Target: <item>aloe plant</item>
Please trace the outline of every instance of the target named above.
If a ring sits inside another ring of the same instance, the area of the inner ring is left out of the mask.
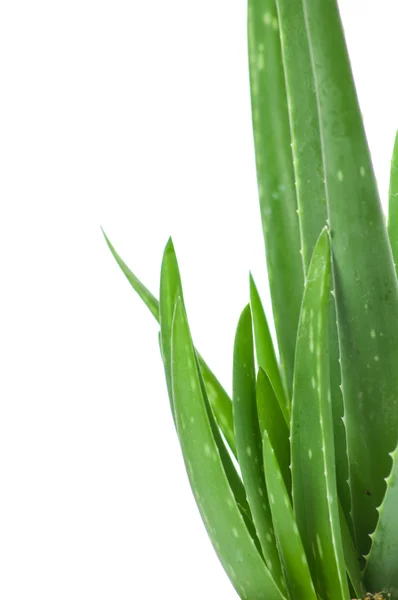
[[[242,600],[345,600],[357,598],[398,600],[398,296],[396,266],[398,262],[398,137],[392,159],[388,227],[383,215],[349,61],[336,0],[248,0],[249,69],[259,197],[277,343],[273,343],[260,295],[251,276],[247,304],[239,318],[234,346],[232,399],[194,346],[189,327],[179,269],[172,241],[167,242],[162,263],[159,302],[122,261],[106,235],[108,246],[130,283],[160,324],[159,340],[170,404],[191,487],[211,541],[228,576]]]

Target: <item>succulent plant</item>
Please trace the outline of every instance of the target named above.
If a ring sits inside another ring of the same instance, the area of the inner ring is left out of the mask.
[[[388,227],[383,216],[336,0],[248,0],[248,33],[252,115],[260,205],[277,342],[275,349],[256,284],[250,278],[250,302],[242,312],[235,332],[232,400],[194,346],[190,332],[176,256],[171,239],[166,245],[161,270],[159,302],[139,281],[105,238],[127,279],[160,324],[160,345],[170,403],[191,487],[211,541],[235,589],[243,600],[345,600],[356,598],[398,600],[398,287],[394,259],[398,260],[398,141],[392,160]]]

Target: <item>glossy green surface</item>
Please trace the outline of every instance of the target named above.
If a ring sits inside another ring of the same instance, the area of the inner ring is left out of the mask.
[[[398,412],[395,407],[398,397],[398,324],[398,298],[397,281],[383,213],[381,207],[348,57],[336,0],[303,0],[305,18],[313,69],[320,123],[333,261],[338,328],[341,356],[342,379],[353,521],[358,551],[365,554],[369,551],[370,541],[369,534],[375,529],[377,518],[377,507],[381,504],[385,490],[384,478],[388,476],[391,466],[390,452],[396,447],[398,436]]]
[[[235,339],[233,365],[233,411],[238,458],[243,480],[257,533],[263,552],[265,561],[279,587],[284,590],[285,584],[282,575],[280,559],[277,551],[263,468],[261,435],[259,426],[256,401],[256,385],[251,314],[249,305],[243,311],[239,320]]]
[[[289,429],[285,421],[273,388],[269,379],[264,370],[260,367],[257,377],[256,395],[257,408],[261,438],[266,431],[269,438],[277,460],[279,469],[282,475],[285,487],[291,496],[290,446],[290,434]]]
[[[267,374],[270,380],[286,423],[290,421],[290,403],[284,389],[281,375],[263,306],[259,294],[252,276],[250,276],[250,303],[252,315],[255,340],[256,355],[258,366],[262,368]]]
[[[203,378],[206,386],[209,399],[217,421],[224,436],[232,452],[236,455],[236,448],[234,436],[232,410],[232,402],[228,395],[214,374],[200,355],[198,355]],[[129,282],[158,322],[160,321],[159,302],[148,290],[133,273],[121,258],[103,231],[105,239],[112,254]],[[174,254],[174,248],[171,240],[169,240],[166,246],[164,257],[164,271],[174,262],[170,259]],[[180,288],[181,284],[179,278],[178,266],[175,259],[174,263],[176,267],[173,284],[171,284],[175,290]],[[166,370],[166,379],[168,386],[170,390],[170,376],[168,379]],[[162,344],[161,343],[162,357],[164,361]],[[170,394],[170,403],[172,407],[172,399]]]
[[[398,600],[398,289],[395,264],[398,260],[398,134],[396,139],[391,168],[388,229],[381,208],[336,0],[248,0],[248,32],[252,118],[259,194],[273,312],[278,344],[274,347],[258,290],[250,277],[250,303],[241,314],[236,333],[233,360],[233,402],[195,348],[189,330],[177,260],[171,239],[166,246],[162,264],[159,302],[128,268],[104,233],[109,248],[133,288],[160,323],[160,343],[170,402],[191,486],[212,543],[239,596],[244,600],[347,600],[383,590]]]
[[[172,336],[172,382],[178,432],[185,463],[192,488],[209,536],[223,566],[242,600],[282,600],[284,596],[280,592],[263,561],[247,528],[225,474],[209,420],[196,363],[196,357],[183,304],[180,300],[176,305]]]
[[[296,333],[303,287],[303,266],[300,251],[300,237],[294,176],[285,83],[282,61],[277,14],[274,0],[249,0],[248,9],[248,37],[253,131],[255,145],[258,186],[262,221],[267,257],[267,268],[272,300],[273,312],[283,373],[285,378],[288,392],[291,397]]]
[[[322,228],[326,225],[328,217],[327,211],[325,178],[323,162],[320,125],[312,62],[306,28],[303,1],[277,0],[283,62],[285,72],[296,186],[302,250],[305,272],[307,274],[313,250]],[[330,302],[329,345],[330,368],[337,478],[339,495],[347,520],[351,524],[351,502],[348,484],[348,462],[346,444],[346,433],[342,418],[344,414],[343,399],[340,387],[341,379],[338,338],[336,322],[336,310],[334,302]]]
[[[264,468],[269,496],[272,515],[277,542],[289,591],[289,595],[292,600],[318,600],[315,591],[303,546],[294,516],[290,498],[285,486],[276,456],[266,429],[263,435],[263,452]]]
[[[177,298],[183,299],[181,280],[172,240],[170,238],[165,247],[161,268],[160,287],[160,308],[159,312],[160,332],[162,355],[168,392],[173,417],[175,420],[175,413],[173,403],[173,399],[171,377],[171,334],[174,311]]]
[[[297,341],[291,432],[293,501],[298,528],[302,538],[316,590],[321,598],[326,598],[333,590],[333,600],[347,600],[349,595],[341,537],[335,469],[333,426],[330,387],[328,345],[328,326],[330,287],[330,250],[328,233],[325,228],[316,244],[310,266],[302,303]]]
[[[172,327],[175,308],[177,301],[183,302],[183,291],[177,259],[171,238],[166,245],[163,256],[161,272],[160,295],[160,322],[161,328],[160,335],[163,359],[166,379],[169,383],[170,401],[174,419],[175,413],[173,397],[172,382],[171,349]],[[222,437],[215,421],[201,367],[200,358],[195,350],[198,374],[202,388],[202,392],[214,438],[217,445],[223,467],[236,500],[251,534],[257,543],[255,532],[251,517],[250,509],[247,502],[245,489],[223,441]]]

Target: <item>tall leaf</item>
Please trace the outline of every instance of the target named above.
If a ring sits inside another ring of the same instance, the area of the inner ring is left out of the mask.
[[[366,554],[369,549],[369,534],[374,530],[377,518],[376,507],[380,505],[385,491],[385,477],[389,474],[391,461],[389,454],[396,446],[398,435],[398,412],[395,405],[398,398],[398,321],[398,287],[384,218],[381,208],[360,110],[359,108],[336,0],[302,0],[313,70],[319,115],[326,186],[328,215],[330,226],[341,362],[353,521],[357,546],[360,552]]]
[[[281,565],[276,546],[264,474],[262,456],[262,445],[256,403],[256,385],[254,361],[253,340],[250,306],[246,306],[242,313],[237,328],[234,347],[233,374],[233,411],[238,458],[243,480],[257,533],[266,563],[280,588],[284,590],[285,584],[282,574]]]
[[[322,229],[327,223],[326,193],[322,151],[320,126],[310,51],[307,35],[302,1],[277,0],[277,5],[287,92],[291,132],[302,248],[305,271],[307,273],[315,244]],[[330,302],[329,347],[331,385],[337,477],[339,495],[347,521],[351,522],[350,510],[351,504],[348,483],[348,464],[345,427],[342,418],[344,414],[342,393],[340,388],[341,378],[335,304]]]
[[[329,373],[328,328],[330,285],[330,250],[328,233],[325,228],[316,244],[310,266],[302,304],[297,341],[292,413],[291,439],[293,500],[298,528],[301,535],[317,592],[321,598],[333,597],[333,600],[345,600],[349,597],[340,527],[338,501],[336,485],[332,414]]]
[[[300,238],[293,167],[288,113],[277,16],[274,0],[249,0],[248,19],[249,57],[253,129],[256,154],[257,175],[261,213],[266,249],[268,271],[274,318],[282,367],[290,397],[291,396],[295,343],[300,305],[303,288],[303,271],[300,253]]]
[[[283,596],[263,561],[247,528],[230,486],[221,462],[219,452],[208,417],[199,375],[196,365],[196,359],[183,302],[179,301],[176,306],[172,332],[172,381],[174,402],[178,433],[185,462],[192,489],[211,540],[222,564],[238,593],[242,599],[273,600],[283,600]]]
[[[166,245],[163,257],[161,272],[160,297],[160,321],[161,329],[160,336],[166,379],[169,387],[170,399],[174,420],[175,414],[172,383],[171,347],[172,327],[175,308],[177,301],[183,302],[183,291],[177,259],[171,238]],[[215,420],[202,374],[198,357],[196,351],[196,364],[201,385],[203,397],[214,439],[216,443],[224,470],[233,493],[244,518],[249,531],[258,545],[258,540],[256,536],[246,495],[242,481],[227,450]]]

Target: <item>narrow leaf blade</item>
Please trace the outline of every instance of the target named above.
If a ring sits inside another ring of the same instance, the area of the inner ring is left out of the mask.
[[[336,484],[329,371],[328,340],[328,326],[330,286],[330,249],[328,232],[324,229],[314,250],[304,293],[297,340],[291,435],[293,499],[298,527],[303,541],[316,589],[320,597],[326,599],[333,589],[333,600],[347,600],[349,593],[345,569],[340,527]]]
[[[219,426],[231,450],[235,457],[237,456],[233,420],[233,413],[232,402],[229,396],[219,381],[198,352],[198,358],[202,374],[211,406]]]
[[[211,405],[218,424],[226,439],[232,452],[236,455],[236,447],[234,437],[232,407],[232,402],[225,390],[214,374],[201,356],[199,354],[199,359],[203,378],[208,389],[208,393]],[[158,322],[160,322],[160,314],[159,303],[151,293],[133,273],[119,255],[103,230],[103,234],[112,254],[131,285]],[[172,277],[174,282],[172,286],[174,297],[176,291],[181,288],[178,266],[171,238],[166,245],[164,270],[165,269],[174,271]],[[166,379],[168,386],[170,403],[173,412],[172,395],[170,392],[170,377],[168,377],[166,372]],[[164,350],[162,343],[160,345],[163,359],[165,362]],[[166,365],[168,370],[168,359],[166,355]],[[165,316],[169,311],[164,310]],[[165,291],[165,297],[167,303],[167,296]],[[168,346],[166,342],[166,352]]]
[[[282,600],[283,597],[266,567],[247,529],[224,471],[207,413],[197,369],[195,352],[193,347],[186,314],[181,300],[176,306],[172,334],[172,377],[174,401],[178,431],[183,454],[192,489],[208,532],[219,558],[241,598],[264,600]]]
[[[312,254],[317,240],[322,229],[327,223],[326,187],[323,160],[321,133],[313,69],[302,1],[277,0],[277,5],[282,48],[282,53],[286,82],[291,133],[302,249],[305,272],[307,274]],[[336,460],[336,472],[339,495],[347,521],[351,525],[351,501],[348,483],[348,464],[346,434],[342,418],[344,414],[343,398],[340,387],[341,377],[335,303],[330,302],[329,346],[331,386]]]
[[[103,229],[102,232],[106,242],[112,254],[122,271],[133,288],[153,315],[158,322],[159,320],[159,302],[134,274],[119,255],[111,243]]]
[[[169,239],[164,250],[161,268],[160,287],[160,308],[159,313],[161,344],[165,375],[173,418],[175,419],[175,413],[173,403],[173,398],[171,376],[171,338],[172,324],[175,306],[178,297],[183,300],[183,295],[180,275],[173,244],[171,239]]]
[[[277,15],[274,0],[249,0],[248,11],[248,30],[252,115],[260,206],[266,250],[268,271],[274,317],[282,368],[290,398],[292,383],[296,333],[303,287],[303,267],[300,252],[300,238],[295,187],[285,83],[282,61]]]
[[[260,366],[257,378],[256,393],[256,399],[261,438],[266,430],[268,435],[278,463],[279,468],[283,478],[285,486],[289,494],[291,494],[290,448],[290,434],[275,394],[274,390],[268,377],[264,371]]]
[[[209,401],[207,392],[202,373],[200,369],[200,363],[196,351],[196,363],[198,375],[200,382],[203,398],[214,439],[218,449],[222,465],[232,491],[235,497],[238,506],[244,519],[249,532],[253,539],[261,555],[261,549],[253,522],[249,505],[247,501],[246,492],[240,476],[237,471],[228,451],[226,448],[216,421]]]
[[[278,585],[283,589],[285,584],[282,574],[281,565],[276,546],[263,469],[261,439],[257,413],[252,325],[250,307],[246,306],[240,317],[235,338],[234,351],[233,386],[233,411],[238,458],[243,480],[257,533],[267,566],[271,570]]]
[[[252,276],[250,276],[250,302],[253,319],[256,353],[258,366],[263,369],[269,378],[278,400],[282,412],[287,423],[290,421],[290,403],[286,395],[283,384],[281,375],[277,361],[274,348],[265,313],[259,294]]]
[[[289,593],[293,600],[318,600],[315,591],[303,546],[293,513],[290,498],[284,485],[282,475],[267,431],[265,429],[263,437],[263,448],[264,468],[276,538],[287,582]]]

